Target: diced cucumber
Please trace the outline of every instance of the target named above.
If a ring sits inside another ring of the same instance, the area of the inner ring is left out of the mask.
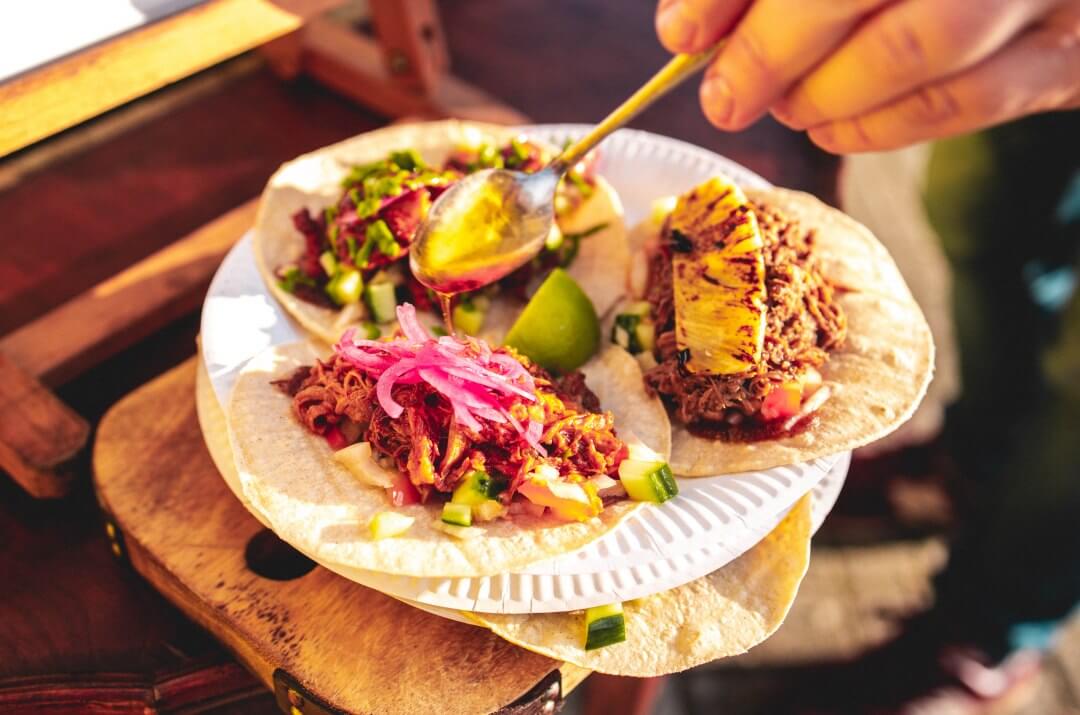
[[[374,319],[378,323],[389,323],[396,319],[395,287],[392,282],[368,284],[364,291],[364,297]]]
[[[626,313],[617,315],[614,322],[611,340],[629,352],[630,354],[635,355],[643,351],[637,337],[637,328],[641,320],[640,316]]]
[[[611,340],[625,349],[633,355],[645,352],[651,352],[655,345],[655,328],[649,316],[651,308],[648,302],[640,301],[631,304],[622,312],[616,316],[612,330]]]
[[[458,539],[463,540],[467,540],[481,537],[486,533],[484,528],[472,526],[461,526],[446,522],[440,519],[436,519],[431,526]]]
[[[414,517],[391,511],[385,511],[374,514],[368,526],[374,539],[380,539],[398,536],[407,531],[415,521]]]
[[[662,461],[643,461],[627,457],[619,466],[619,473],[620,479],[630,498],[637,501],[645,501],[661,503],[677,495],[678,487],[668,464]]]
[[[607,605],[590,608],[586,610],[585,619],[586,629],[585,650],[592,650],[626,641],[624,612],[621,602]]]
[[[336,257],[331,251],[324,251],[319,257],[319,262],[327,276],[333,276],[337,273],[338,267],[338,262]]]
[[[472,506],[480,504],[498,494],[502,490],[493,487],[493,481],[485,471],[479,470],[473,470],[465,475],[461,483],[454,489],[451,499],[452,503],[464,504]]]
[[[643,317],[635,329],[634,334],[637,342],[640,347],[642,352],[652,352],[655,346],[655,325],[649,320]]]
[[[460,303],[454,307],[452,315],[454,326],[468,335],[473,336],[477,335],[480,331],[483,325],[485,314],[477,305],[470,301]]]
[[[442,521],[449,524],[460,526],[471,526],[472,522],[472,513],[470,505],[458,503],[449,502],[444,504],[441,517]]]
[[[337,304],[343,306],[359,302],[363,287],[362,275],[357,271],[341,266],[338,272],[331,279],[326,286],[326,294]]]

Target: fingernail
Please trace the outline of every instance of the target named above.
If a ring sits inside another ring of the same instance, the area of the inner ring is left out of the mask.
[[[668,48],[680,51],[690,48],[694,41],[697,31],[697,27],[695,23],[684,16],[680,6],[675,5],[662,11],[657,21],[658,31]]]
[[[706,75],[701,88],[701,102],[707,116],[712,123],[720,127],[726,126],[732,117],[734,106],[730,85],[721,74]]]

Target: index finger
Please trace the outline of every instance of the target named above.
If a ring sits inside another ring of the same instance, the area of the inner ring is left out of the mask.
[[[656,14],[656,29],[662,44],[672,53],[695,53],[709,48],[730,32],[752,0],[661,0]]]

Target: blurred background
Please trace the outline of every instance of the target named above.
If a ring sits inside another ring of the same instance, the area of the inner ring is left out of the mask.
[[[811,192],[869,224],[894,254],[933,326],[939,348],[937,380],[919,416],[889,442],[857,454],[839,503],[814,541],[811,567],[793,611],[778,635],[746,655],[654,682],[593,677],[570,696],[567,712],[744,713],[938,712],[1080,713],[1080,620],[1067,618],[1080,593],[1077,528],[1080,331],[1074,272],[1080,238],[1080,126],[1076,113],[1038,118],[973,137],[896,152],[845,158],[829,155],[767,117],[742,133],[720,133],[699,112],[696,85],[689,83],[643,114],[632,126],[689,141],[733,159],[777,184]],[[9,144],[0,163],[0,336],[6,336],[259,193],[274,168],[296,155],[396,120],[321,75],[289,70],[288,36],[268,51],[217,51],[136,96],[118,100],[43,136]],[[75,674],[120,674],[138,683],[162,672],[224,668],[236,687],[197,706],[200,712],[269,712],[273,699],[232,667],[232,658],[133,573],[114,562],[105,544],[85,454],[76,465],[70,495],[61,500],[34,500],[10,480],[0,478],[0,575],[0,692]],[[590,122],[601,118],[668,58],[653,32],[653,0],[445,0],[435,3],[450,72],[471,89],[466,104],[483,117],[514,110],[534,122]],[[76,376],[51,380],[59,397],[92,425],[121,396],[194,354],[198,312],[181,306],[164,325]],[[16,32],[17,8],[0,11],[0,105],[15,108],[19,93],[51,62],[199,2],[131,2],[101,27],[69,15],[78,31],[44,48]],[[333,23],[370,36],[373,30],[366,4],[349,2],[333,11]],[[0,123],[47,124],[51,104],[38,119],[0,109]],[[42,2],[29,23],[75,11],[57,2]],[[200,43],[214,49],[216,36],[202,34]]]

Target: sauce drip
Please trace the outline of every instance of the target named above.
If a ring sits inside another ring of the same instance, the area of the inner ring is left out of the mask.
[[[454,335],[454,329],[452,316],[451,303],[454,294],[450,292],[436,291],[436,293],[446,329],[448,335]]]

